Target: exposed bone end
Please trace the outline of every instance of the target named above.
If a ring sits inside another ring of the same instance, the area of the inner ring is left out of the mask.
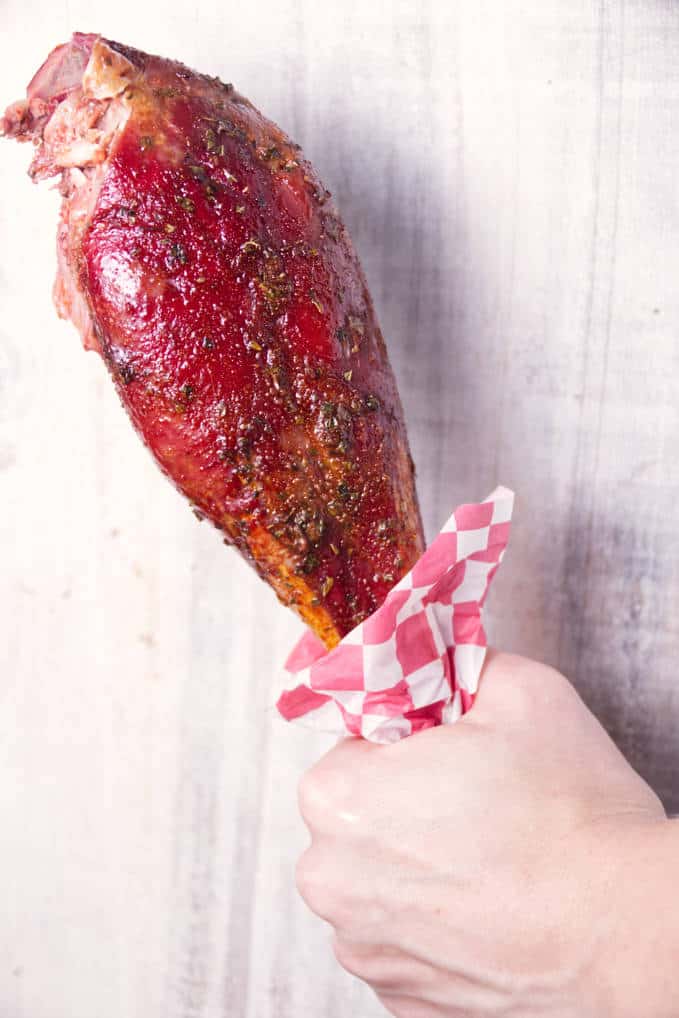
[[[75,88],[80,87],[85,69],[98,36],[93,34],[74,33],[70,41],[57,47],[50,53],[27,87],[27,97],[30,102],[37,98],[47,102],[59,101]]]
[[[82,87],[85,95],[99,100],[112,98],[122,93],[131,84],[138,72],[134,65],[124,56],[112,48],[105,40],[98,38],[92,48],[90,58],[82,76]]]
[[[21,141],[32,141],[36,148],[29,172],[34,181],[58,176],[58,186],[63,198],[57,244],[57,274],[53,294],[58,314],[76,324],[86,349],[99,349],[87,300],[79,282],[81,242],[95,206],[111,147],[127,121],[130,110],[124,94],[138,72],[132,63],[98,36],[76,33],[69,42],[55,48],[29,83],[26,99],[12,104],[0,120],[0,134]]]

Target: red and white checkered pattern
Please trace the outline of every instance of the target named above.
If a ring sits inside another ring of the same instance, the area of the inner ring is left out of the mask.
[[[391,743],[425,728],[457,720],[473,704],[487,644],[480,614],[489,586],[507,546],[514,495],[509,489],[499,488],[482,503],[459,506],[413,568],[389,593],[382,606],[329,652],[310,631],[301,639],[285,664],[291,680],[276,706],[286,720],[300,720],[318,729],[342,735],[361,736],[377,743]]]

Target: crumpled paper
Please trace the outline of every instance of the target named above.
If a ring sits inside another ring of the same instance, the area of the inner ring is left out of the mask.
[[[287,661],[288,687],[276,704],[283,718],[342,736],[360,736],[376,743],[390,743],[427,728],[455,721],[472,707],[488,643],[482,622],[482,610],[489,586],[503,557],[509,536],[514,494],[500,486],[482,503],[459,506],[408,574],[390,591],[381,607],[329,652],[310,631],[299,641]]]

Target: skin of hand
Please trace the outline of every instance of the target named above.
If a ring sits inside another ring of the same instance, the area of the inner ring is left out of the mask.
[[[524,658],[490,652],[473,709],[454,726],[432,729],[387,747],[355,739],[344,740],[302,778],[299,804],[313,840],[298,864],[297,886],[310,908],[333,926],[336,957],[343,967],[369,984],[396,1018],[515,1016],[519,1018],[672,1018],[679,1015],[679,919],[672,901],[679,865],[679,831],[653,792],[628,764],[570,684],[555,670]]]

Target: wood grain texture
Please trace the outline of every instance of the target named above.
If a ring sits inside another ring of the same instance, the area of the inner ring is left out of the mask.
[[[676,181],[679,152],[679,7],[669,0],[486,0],[321,4],[307,0],[262,0],[250,10],[209,2],[25,4],[1,0],[0,96],[15,99],[45,51],[75,28],[101,31],[230,79],[302,144],[337,198],[363,260],[406,404],[426,529],[431,537],[456,503],[485,495],[499,481],[519,493],[512,546],[491,601],[495,643],[548,660],[568,673],[629,757],[673,810],[679,810],[679,452],[679,209]],[[0,165],[0,519],[3,682],[0,688],[0,868],[5,891],[0,933],[0,1014],[18,1018],[375,1018],[384,1013],[368,990],[336,969],[324,927],[304,910],[293,889],[293,865],[306,840],[295,807],[296,780],[326,747],[324,740],[275,719],[276,671],[300,628],[244,565],[190,514],[131,433],[99,361],[82,353],[72,328],[56,321],[50,302],[57,197],[27,183],[27,151],[4,145]]]

